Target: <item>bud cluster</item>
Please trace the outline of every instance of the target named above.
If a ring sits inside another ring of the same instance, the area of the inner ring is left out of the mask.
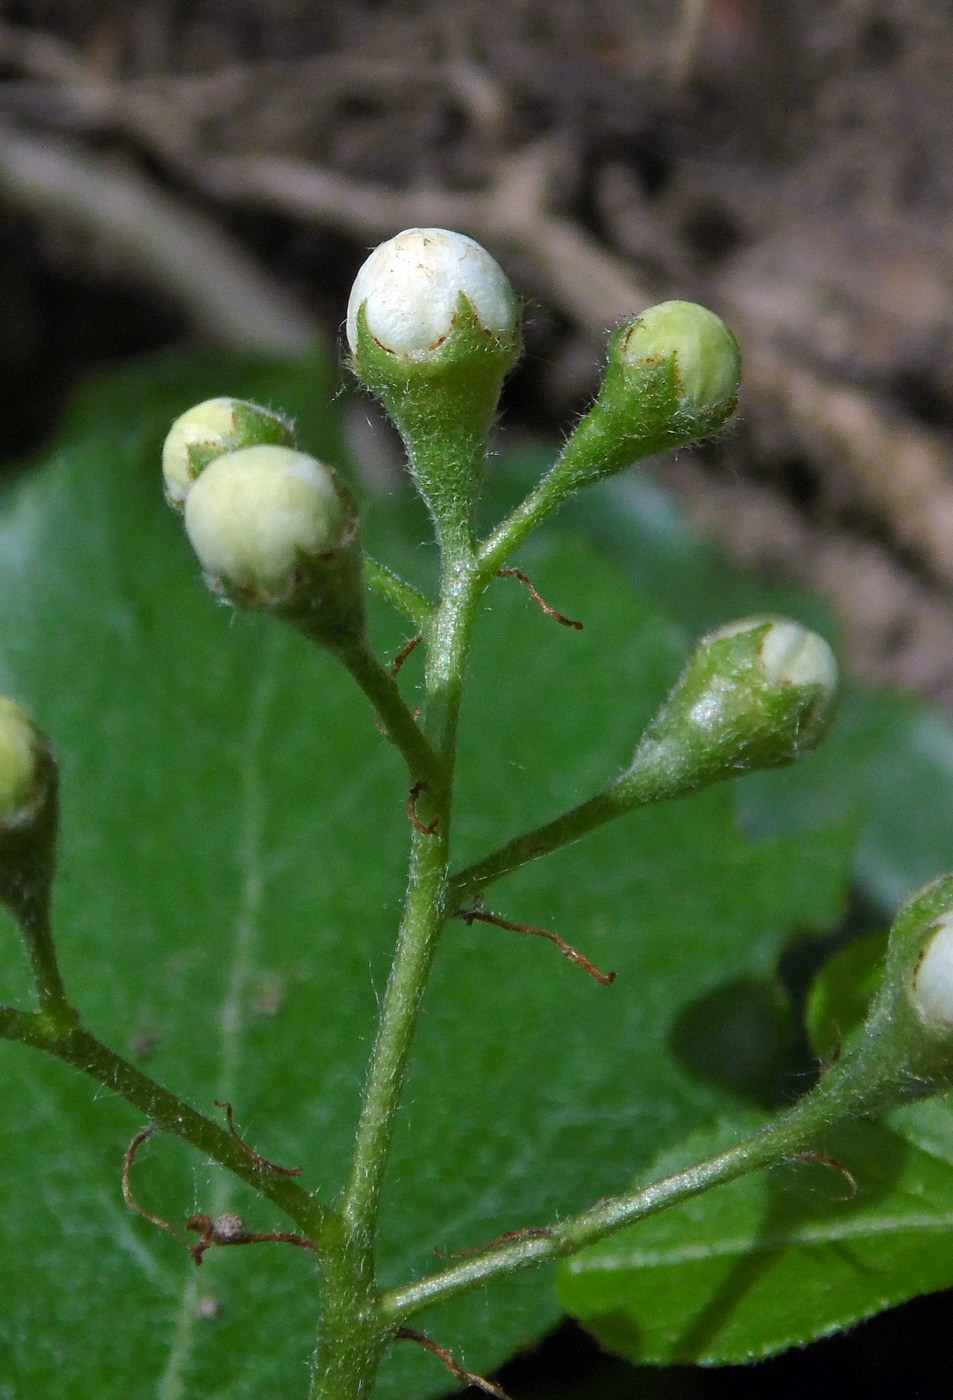
[[[207,401],[187,411],[172,426],[162,454],[167,499],[184,512],[186,532],[211,590],[233,606],[272,612],[299,625],[317,640],[332,645],[361,634],[364,622],[357,510],[348,488],[331,468],[297,449],[290,424],[277,414],[245,401],[222,398]]]

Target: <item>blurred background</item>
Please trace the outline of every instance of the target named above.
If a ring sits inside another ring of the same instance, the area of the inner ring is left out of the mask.
[[[370,246],[408,224],[457,227],[486,243],[527,299],[525,360],[506,391],[507,440],[556,438],[597,387],[605,328],[647,305],[677,295],[711,304],[737,332],[746,358],[745,389],[738,425],[722,441],[663,467],[692,520],[743,561],[811,586],[838,610],[852,667],[863,677],[912,689],[953,710],[953,7],[945,0],[428,0],[396,2],[278,0],[13,0],[0,6],[0,459],[15,462],[52,438],[72,389],[109,362],[188,343],[295,356],[316,341],[336,346],[351,279]],[[916,1320],[948,1336],[950,1301],[940,1297],[800,1355],[748,1372],[639,1374],[615,1366],[569,1329],[512,1370],[506,1382],[522,1397],[784,1397],[814,1380],[835,1381],[839,1395],[950,1396],[949,1380]]]

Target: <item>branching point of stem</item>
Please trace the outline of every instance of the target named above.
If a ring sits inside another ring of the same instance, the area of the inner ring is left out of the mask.
[[[499,915],[480,909],[457,910],[455,916],[469,926],[474,922],[486,923],[506,930],[539,936],[553,943],[566,958],[581,968],[590,976],[601,985],[608,986],[617,981],[617,973],[613,971],[604,973],[588,958],[554,931],[533,925],[508,920]]]
[[[446,1349],[442,1347],[425,1334],[414,1329],[399,1327],[394,1334],[396,1339],[413,1341],[436,1356],[453,1376],[465,1385],[474,1387],[500,1400],[511,1400],[506,1392],[494,1383],[464,1369]]]

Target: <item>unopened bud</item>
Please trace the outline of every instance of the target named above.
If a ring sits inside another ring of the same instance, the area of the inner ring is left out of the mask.
[[[882,981],[859,1039],[847,1054],[835,1063],[825,1077],[836,1091],[839,1080],[865,1095],[870,1112],[953,1088],[953,876],[941,877],[913,896],[899,913],[890,930]]]
[[[210,587],[235,606],[267,610],[295,622],[318,639],[328,641],[341,634],[355,634],[364,626],[356,510],[351,495],[335,472],[308,455],[280,446],[255,446],[221,456],[211,462],[189,492],[185,507],[185,528]]]
[[[49,798],[53,776],[52,761],[46,741],[25,710],[9,699],[0,696],[0,832],[18,831],[33,823]]]
[[[518,311],[515,295],[502,269],[482,246],[466,235],[438,228],[410,228],[378,246],[362,265],[354,282],[347,309],[347,338],[358,368],[363,354],[358,319],[361,311],[367,332],[380,350],[407,362],[428,362],[443,353],[461,320],[461,297],[472,313],[470,332],[482,333],[484,344],[473,346],[478,352],[494,343],[510,347],[518,336]]]
[[[45,905],[52,877],[56,828],[57,771],[48,742],[24,709],[10,699],[0,697],[0,899],[21,923],[31,921],[37,908]]]
[[[691,302],[673,300],[649,308],[623,330],[618,342],[618,354],[622,362],[637,375],[650,375],[663,368],[670,372],[677,402],[677,426],[687,429],[694,423],[704,423],[703,432],[710,432],[728,417],[736,405],[740,384],[740,354],[736,340],[722,320],[710,310]]]
[[[656,782],[667,796],[699,788],[717,780],[791,763],[814,748],[826,733],[836,710],[838,669],[832,651],[821,636],[786,618],[752,618],[717,630],[702,640],[662,709],[641,740],[630,771],[621,781],[639,789]]]
[[[519,306],[504,272],[484,248],[467,236],[441,229],[409,229],[376,248],[360,269],[348,303],[347,332],[355,375],[377,396],[403,439],[411,473],[438,527],[467,521],[478,489],[487,448],[487,438],[497,407],[504,377],[520,354]]]
[[[953,1035],[953,911],[940,918],[925,948],[914,977],[913,1002],[916,1014],[924,1026],[944,1035]]]
[[[722,427],[736,407],[740,383],[741,360],[737,341],[719,317],[702,306],[682,301],[671,301],[652,307],[612,334],[605,378],[595,404],[580,421],[552,472],[556,480],[562,478],[568,491],[608,477],[650,455],[700,441]]]
[[[227,453],[255,445],[266,444],[295,447],[295,436],[291,424],[280,415],[251,402],[221,396],[193,406],[174,422],[165,440],[162,455],[162,468],[167,502],[177,509],[183,509],[190,489],[200,474],[213,460]]]

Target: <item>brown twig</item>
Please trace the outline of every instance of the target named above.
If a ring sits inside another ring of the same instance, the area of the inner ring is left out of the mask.
[[[412,1341],[434,1354],[454,1377],[465,1385],[472,1386],[500,1400],[511,1400],[506,1392],[494,1383],[463,1369],[448,1351],[422,1332],[402,1326],[394,1334],[395,1338]]]
[[[131,1177],[133,1168],[138,1152],[142,1145],[158,1131],[154,1123],[141,1130],[131,1142],[125,1156],[122,1174],[122,1195],[128,1208],[181,1242],[187,1243],[181,1233],[165,1220],[142,1206],[137,1200],[132,1190]]]
[[[458,910],[454,915],[469,926],[474,922],[482,922],[507,930],[539,936],[553,943],[565,957],[588,973],[592,978],[602,985],[611,985],[617,978],[617,972],[602,973],[589,959],[560,936],[555,931],[528,924],[510,921],[496,914],[479,909]]]
[[[272,1162],[247,1144],[238,1133],[234,1125],[232,1105],[227,1101],[214,1099],[215,1105],[224,1110],[228,1128],[238,1145],[255,1164],[276,1174],[291,1177],[301,1176],[303,1172],[302,1168],[285,1168]]]
[[[426,835],[435,835],[439,827],[439,818],[435,818],[431,823],[423,823],[417,815],[417,802],[420,796],[427,788],[427,783],[418,781],[410,790],[407,805],[407,816],[415,830]]]
[[[584,624],[580,621],[571,619],[559,612],[543,599],[528,576],[519,569],[509,567],[498,570],[499,577],[514,577],[520,581],[542,612],[567,628],[582,630]]]
[[[846,1166],[835,1158],[826,1154],[810,1151],[797,1153],[794,1160],[805,1163],[821,1165],[832,1169],[839,1173],[846,1181],[850,1189],[846,1196],[840,1196],[833,1199],[844,1202],[854,1199],[858,1192],[858,1185],[856,1179]]]
[[[304,1236],[285,1231],[255,1232],[249,1231],[243,1218],[235,1213],[227,1213],[214,1218],[204,1214],[192,1215],[186,1223],[186,1229],[200,1233],[200,1240],[189,1248],[196,1266],[201,1266],[204,1254],[213,1246],[239,1246],[273,1242],[284,1243],[314,1251],[314,1241]]]
[[[112,250],[117,259],[178,300],[193,321],[221,343],[261,352],[298,355],[315,343],[318,331],[302,308],[215,223],[152,185],[131,166],[103,160],[77,145],[48,136],[32,137],[0,122],[0,190],[9,203],[96,236]]]
[[[422,634],[417,634],[406,643],[394,660],[392,664],[390,673],[392,678],[396,679],[404,663],[416,648],[423,640]]]

